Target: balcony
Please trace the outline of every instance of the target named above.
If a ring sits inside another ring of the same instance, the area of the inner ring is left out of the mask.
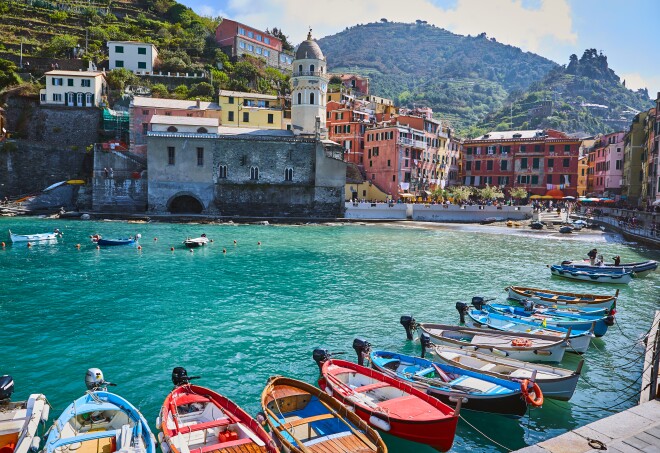
[[[292,75],[294,76],[292,77],[322,77],[329,80],[329,76],[325,73],[320,72],[322,71],[294,71]]]
[[[408,138],[399,138],[399,143],[405,145],[421,149],[426,149],[426,143],[423,141],[410,139]]]

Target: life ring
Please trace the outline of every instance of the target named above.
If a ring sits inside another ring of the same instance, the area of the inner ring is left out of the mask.
[[[530,381],[526,379],[521,381],[521,392],[526,402],[531,405],[535,407],[540,407],[543,405],[544,399],[542,392],[540,388],[536,382],[531,382],[531,387],[533,391],[534,397],[532,397],[529,390],[530,386]]]
[[[531,339],[523,338],[516,338],[512,340],[511,341],[511,345],[515,347],[531,347],[533,343]]]

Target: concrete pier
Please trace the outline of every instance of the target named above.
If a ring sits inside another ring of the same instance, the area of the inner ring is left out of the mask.
[[[660,400],[658,400],[658,373],[660,354],[660,332],[658,328],[660,321],[660,311],[656,311],[653,323],[646,342],[646,350],[640,396],[640,404],[627,410],[566,433],[559,436],[522,449],[516,452],[523,453],[579,453],[605,451],[616,453],[643,452],[648,453],[655,452],[660,453]]]

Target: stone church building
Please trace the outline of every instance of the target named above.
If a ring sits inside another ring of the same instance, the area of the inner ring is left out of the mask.
[[[291,78],[292,103],[291,108],[292,130],[264,130],[221,126],[205,118],[172,118],[169,125],[167,117],[160,116],[152,121],[147,137],[148,192],[148,211],[154,213],[193,213],[228,216],[329,218],[342,216],[344,207],[345,166],[342,147],[326,138],[326,97],[328,80],[326,59],[310,33],[306,39],[298,48]]]

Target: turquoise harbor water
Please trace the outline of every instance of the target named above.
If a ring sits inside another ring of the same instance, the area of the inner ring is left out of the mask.
[[[202,374],[201,384],[226,394],[253,414],[258,411],[261,391],[268,376],[280,374],[314,382],[318,372],[310,354],[316,346],[347,352],[347,359],[356,360],[350,344],[355,336],[362,336],[378,348],[417,354],[420,345],[407,341],[398,320],[403,313],[424,321],[458,322],[455,301],[468,301],[474,294],[504,299],[504,286],[515,284],[588,292],[615,292],[615,285],[595,285],[552,278],[545,265],[568,258],[581,258],[595,245],[607,258],[619,253],[625,261],[660,258],[660,254],[611,236],[545,236],[497,227],[414,228],[391,225],[297,226],[264,226],[141,224],[121,222],[87,222],[13,218],[0,220],[1,240],[8,242],[7,229],[24,234],[63,229],[65,237],[53,245],[9,245],[0,251],[1,284],[0,297],[0,374],[12,374],[16,382],[15,400],[36,392],[45,393],[54,407],[50,419],[56,418],[65,406],[84,392],[84,373],[88,367],[100,367],[108,380],[118,383],[115,391],[133,402],[153,425],[163,399],[171,388],[170,373],[174,366],[185,366],[192,375]],[[549,401],[520,420],[485,414],[461,413],[476,428],[508,448],[521,448],[632,406],[639,391],[643,348],[633,341],[649,328],[653,311],[660,306],[660,272],[621,287],[618,323],[587,352],[584,372],[576,394],[569,403]],[[453,451],[493,451],[497,447],[461,420]],[[142,251],[130,246],[98,250],[88,240],[96,232],[109,238],[142,233]],[[183,239],[206,232],[215,243],[191,253],[180,245]],[[386,438],[392,452],[428,452],[425,447]],[[562,366],[575,368],[579,359],[569,353]]]

